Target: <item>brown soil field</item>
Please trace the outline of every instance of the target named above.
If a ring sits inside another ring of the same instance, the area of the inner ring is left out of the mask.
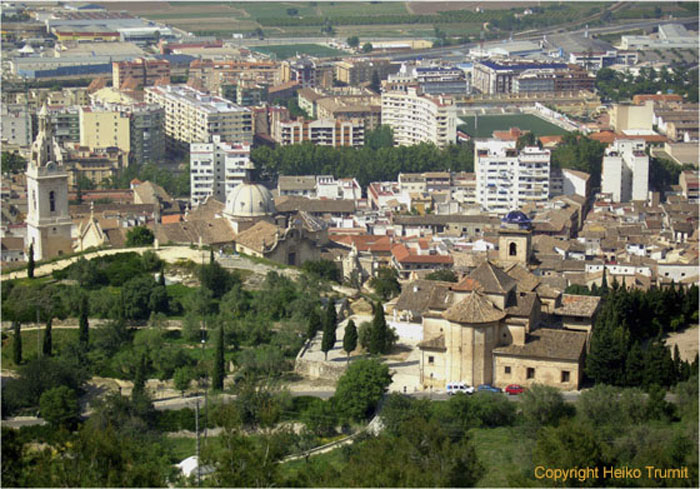
[[[434,14],[440,12],[460,10],[469,10],[474,11],[478,6],[485,10],[520,8],[526,8],[530,6],[536,6],[541,2],[408,2],[408,9],[415,14]]]

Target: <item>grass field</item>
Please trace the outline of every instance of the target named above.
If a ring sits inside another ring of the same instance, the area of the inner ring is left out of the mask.
[[[255,50],[267,54],[273,54],[280,60],[294,57],[297,53],[320,57],[325,57],[338,56],[346,54],[345,52],[324,46],[313,44],[295,44],[291,45],[261,46],[253,48]]]
[[[37,357],[37,335],[39,336],[38,341],[40,350],[42,348],[44,333],[44,327],[41,330],[22,331],[22,357],[24,361]],[[71,342],[77,342],[78,336],[78,329],[62,329],[52,328],[52,340],[54,353],[60,351],[65,345]],[[2,343],[2,369],[17,368],[12,359],[14,335],[10,330],[7,334],[9,336]]]
[[[472,137],[484,138],[490,137],[495,130],[507,130],[513,127],[517,127],[522,130],[528,130],[534,133],[538,137],[542,136],[559,135],[566,134],[567,131],[540,118],[530,114],[519,114],[515,115],[488,115],[478,116],[478,127],[475,131],[475,121],[473,116],[467,116],[460,118],[465,122],[458,127]]]

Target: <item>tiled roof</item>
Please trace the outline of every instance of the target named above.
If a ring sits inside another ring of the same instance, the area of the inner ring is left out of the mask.
[[[316,186],[316,178],[313,176],[280,176],[278,180],[278,187],[281,191],[284,190],[315,190]]]
[[[492,352],[496,355],[508,355],[522,357],[528,357],[544,359],[572,361],[578,361],[583,353],[586,340],[586,333],[563,330],[557,330],[545,328],[540,328],[529,334],[527,339],[524,345],[518,345],[512,344],[507,346],[495,348]]]
[[[522,294],[515,294],[515,299],[516,303],[506,308],[506,313],[510,316],[529,317],[531,314],[534,307],[539,300],[537,294],[533,293],[524,293]]]
[[[268,247],[275,244],[280,229],[275,225],[265,221],[260,221],[250,228],[242,232],[236,236],[236,243],[258,252],[263,252],[263,246]]]
[[[556,314],[564,316],[571,316],[591,318],[595,313],[602,298],[595,296],[576,295],[568,294],[562,294],[561,306],[555,309]]]
[[[518,292],[532,292],[538,285],[540,281],[536,276],[520,264],[514,264],[506,270],[507,275],[514,279],[516,282],[516,287]]]
[[[208,221],[202,220],[196,220],[158,225],[155,231],[156,236],[161,244],[166,244],[169,242],[185,244],[197,244],[201,236],[203,244],[214,245],[229,243],[234,240],[234,233],[228,220],[223,218],[217,218]]]
[[[487,297],[480,292],[474,291],[459,302],[450,307],[442,316],[449,321],[470,324],[480,324],[498,321],[504,318],[506,314],[489,301]]]
[[[470,277],[464,277],[460,282],[450,288],[454,291],[463,292],[470,292],[478,290],[481,291],[483,288],[479,282],[474,279]]]
[[[426,280],[416,280],[404,286],[398,299],[395,308],[400,311],[410,311],[415,315],[422,315],[432,305],[434,309],[439,309],[440,297],[446,296],[449,290],[450,283],[446,282]]]
[[[504,271],[487,261],[477,267],[469,276],[480,283],[485,293],[491,293],[504,294],[511,290],[516,284],[515,280],[508,276]]]
[[[381,252],[390,252],[392,247],[391,239],[387,236],[377,235],[344,235],[340,236],[336,235],[328,238],[336,242],[347,246],[351,246],[354,244],[358,251]]]
[[[334,213],[349,214],[354,213],[356,209],[355,201],[346,199],[313,199],[297,196],[282,196],[275,199],[275,207],[277,212],[284,213],[298,211],[305,211],[314,214]]]
[[[452,265],[453,261],[452,257],[448,255],[441,255],[437,254],[433,255],[426,255],[412,254],[406,246],[402,244],[399,244],[392,247],[392,253],[395,259],[400,263],[410,263],[433,264],[437,264]]]

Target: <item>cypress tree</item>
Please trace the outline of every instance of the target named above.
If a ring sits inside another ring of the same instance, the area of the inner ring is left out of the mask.
[[[343,345],[343,349],[347,355],[347,361],[349,362],[350,355],[352,351],[354,351],[357,346],[358,340],[358,333],[357,329],[353,320],[350,320],[346,326],[344,332]]]
[[[34,278],[35,262],[34,257],[34,253],[33,242],[29,247],[28,253],[27,276],[27,277],[31,279]]]
[[[390,337],[384,314],[382,305],[379,302],[375,304],[374,315],[370,331],[369,340],[369,352],[372,354],[382,354],[387,353],[390,345]]]
[[[677,379],[681,379],[683,375],[683,362],[680,357],[680,353],[679,351],[678,344],[674,345],[673,356],[672,358]]]
[[[145,393],[145,389],[146,377],[147,373],[146,356],[142,353],[139,359],[135,373],[134,378],[134,384],[132,392],[132,400],[142,397]]]
[[[87,295],[83,295],[80,306],[79,329],[79,343],[82,349],[87,350],[89,342],[89,334],[88,311],[88,300]]]
[[[13,341],[13,360],[16,365],[20,365],[22,360],[22,348],[21,327],[21,323],[18,321],[14,321],[12,325],[14,334]]]
[[[315,308],[310,311],[307,322],[307,337],[310,341],[314,338],[319,329],[321,329],[321,320],[318,313]]]
[[[165,287],[166,285],[164,273],[164,265],[161,265],[159,279],[159,285]]]
[[[326,361],[328,352],[332,349],[335,344],[336,340],[337,314],[336,313],[334,301],[330,298],[329,298],[324,317],[323,325],[322,350],[325,356]]]
[[[52,356],[52,317],[49,317],[47,322],[43,341],[42,352],[44,356]]]
[[[212,264],[215,262],[215,258],[213,249],[211,249],[210,252],[210,259],[209,263]]]
[[[216,390],[222,390],[224,382],[225,374],[224,343],[224,334],[223,325],[219,327],[215,348],[215,360],[212,375],[212,387]]]

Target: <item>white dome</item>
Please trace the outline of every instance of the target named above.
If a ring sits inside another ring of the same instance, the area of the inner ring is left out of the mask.
[[[232,217],[260,217],[273,214],[275,213],[274,201],[271,193],[267,188],[260,184],[242,183],[235,187],[231,193],[227,196],[226,203],[225,213]]]

